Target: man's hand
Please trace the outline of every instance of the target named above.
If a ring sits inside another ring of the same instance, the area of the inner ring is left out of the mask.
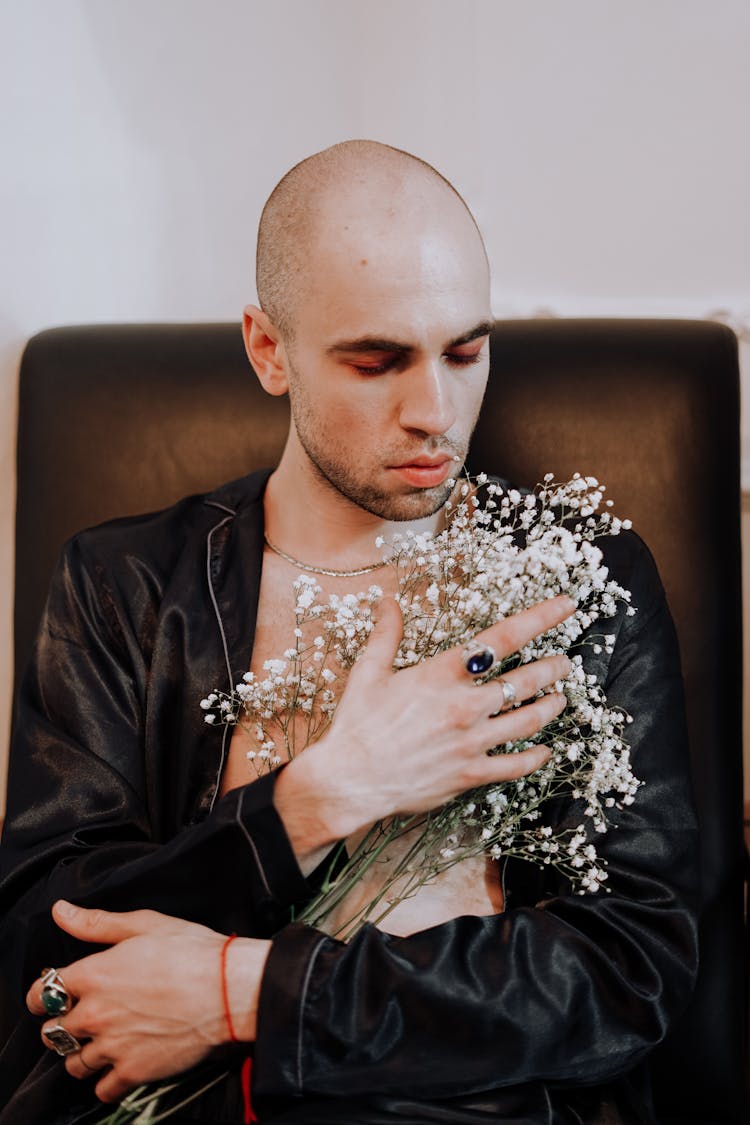
[[[503,678],[514,686],[517,701],[532,701],[499,714],[503,704],[502,687],[497,681],[478,686],[466,671],[462,650],[456,647],[394,674],[392,665],[403,631],[398,603],[388,597],[380,603],[380,617],[365,650],[351,672],[329,732],[284,769],[278,779],[274,799],[294,849],[304,868],[309,868],[319,857],[321,848],[389,815],[435,809],[460,793],[479,785],[519,778],[540,767],[549,752],[541,746],[517,754],[487,756],[489,748],[536,734],[565,707],[565,697],[556,691],[535,700],[536,692],[566,677],[571,666],[567,656],[548,657],[506,673]],[[477,640],[494,648],[498,660],[518,651],[524,644],[567,618],[576,607],[570,598],[561,595],[507,618],[478,635]]]
[[[59,1022],[83,1044],[81,1051],[65,1057],[65,1066],[72,1076],[85,1079],[102,1070],[95,1094],[104,1102],[113,1102],[141,1083],[172,1076],[201,1062],[212,1048],[230,1039],[222,997],[221,952],[226,937],[207,928],[149,910],[120,913],[84,909],[59,901],[52,910],[57,925],[78,939],[113,946],[58,969],[74,1005],[63,1017],[47,1019],[43,1028]],[[239,1039],[254,1040],[260,981],[271,942],[237,938],[227,950],[227,978],[229,1003],[235,1033]],[[40,981],[34,982],[26,997],[30,1012],[43,1015]]]

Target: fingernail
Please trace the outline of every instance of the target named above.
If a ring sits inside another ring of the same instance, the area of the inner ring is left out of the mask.
[[[70,917],[76,912],[77,908],[76,906],[66,900],[57,900],[54,906],[57,913],[64,917]]]
[[[563,606],[570,612],[574,611],[577,607],[577,603],[568,595],[560,595],[560,600]]]

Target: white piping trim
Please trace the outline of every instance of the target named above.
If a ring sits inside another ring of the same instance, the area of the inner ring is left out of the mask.
[[[302,1046],[303,1024],[304,1007],[314,965],[317,955],[327,940],[327,936],[322,936],[314,948],[309,961],[303,982],[300,1001],[298,1023],[297,1062],[297,1079],[299,1092],[302,1093]]]
[[[211,559],[212,539],[213,535],[234,517],[233,511],[212,528],[208,534],[206,544],[206,577],[210,598],[217,622],[222,643],[228,682],[228,689],[231,694],[233,686],[231,666],[229,656],[227,640],[212,580],[211,567]],[[227,754],[227,738],[229,727],[225,726],[222,738],[221,755],[214,791],[208,812],[212,812],[218,796],[221,776],[223,772]]]
[[[235,819],[246,838],[250,846],[259,872],[265,889],[269,896],[273,896],[269,884],[254,841],[241,818],[242,805],[245,797],[245,790],[242,788],[238,801]]]

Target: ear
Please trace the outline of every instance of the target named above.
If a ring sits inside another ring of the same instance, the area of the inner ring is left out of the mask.
[[[266,313],[257,306],[249,305],[244,308],[242,331],[246,352],[261,384],[266,392],[275,396],[287,394],[289,385],[287,372],[285,349],[279,332]]]

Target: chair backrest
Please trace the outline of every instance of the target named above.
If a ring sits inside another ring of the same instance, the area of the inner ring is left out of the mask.
[[[493,333],[491,382],[472,450],[472,466],[532,485],[548,470],[562,480],[576,470],[604,481],[619,513],[629,515],[656,555],[678,627],[687,690],[693,773],[702,826],[703,915],[699,985],[684,1019],[654,1055],[652,1069],[662,1122],[725,1124],[742,1121],[745,1004],[742,823],[738,375],[736,339],[727,328],[704,322],[632,320],[532,320],[500,322]],[[288,423],[287,402],[264,395],[249,369],[236,325],[98,325],[50,330],[30,340],[22,362],[18,455],[16,668],[24,666],[54,560],[63,541],[76,530],[109,517],[150,510],[278,460]]]

